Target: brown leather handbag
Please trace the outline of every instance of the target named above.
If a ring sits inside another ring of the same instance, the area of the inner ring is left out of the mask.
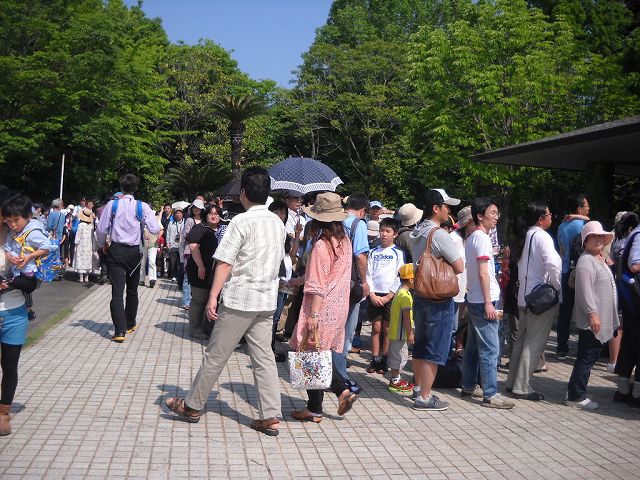
[[[414,291],[420,296],[432,301],[443,301],[451,298],[455,296],[459,293],[459,287],[457,277],[451,265],[443,258],[436,258],[431,255],[432,240],[435,233],[441,227],[434,227],[429,233],[424,251],[418,263],[414,278]]]

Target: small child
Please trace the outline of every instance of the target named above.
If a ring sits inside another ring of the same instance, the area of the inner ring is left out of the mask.
[[[399,269],[404,263],[404,253],[394,245],[394,241],[398,234],[398,223],[391,218],[383,218],[380,222],[379,229],[380,245],[369,252],[366,280],[370,288],[368,313],[372,324],[372,359],[367,369],[368,374],[376,372],[382,374],[387,373],[387,357],[389,345],[386,333],[389,324],[392,298],[400,286],[400,280],[398,276]],[[381,343],[383,355],[380,355]]]
[[[6,200],[2,207],[2,215],[11,232],[4,246],[8,260],[11,264],[11,274],[16,278],[21,276],[34,279],[38,268],[36,262],[39,257],[45,256],[58,247],[51,244],[45,232],[43,225],[38,221],[31,218],[32,212],[32,203],[25,195],[16,195]]]
[[[389,349],[389,365],[391,372],[391,377],[388,387],[389,391],[411,396],[414,386],[401,379],[401,372],[408,360],[408,344],[413,345],[415,341],[414,336],[414,328],[412,311],[413,299],[410,291],[413,287],[414,272],[413,263],[401,265],[399,275],[401,282],[401,286],[396,292],[391,305],[391,316],[388,329]]]

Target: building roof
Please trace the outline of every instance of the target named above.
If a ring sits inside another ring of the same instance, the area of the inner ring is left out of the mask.
[[[591,162],[615,163],[615,174],[640,176],[640,116],[635,116],[580,129],[562,134],[491,151],[474,156],[475,160],[486,163],[529,166],[556,169],[589,171]]]

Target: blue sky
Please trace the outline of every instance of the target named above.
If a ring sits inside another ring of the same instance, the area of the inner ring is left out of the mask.
[[[332,0],[144,0],[142,9],[149,18],[161,17],[164,28],[172,42],[182,41],[188,44],[197,43],[199,39],[210,39],[228,50],[233,50],[232,55],[238,62],[240,69],[256,80],[271,78],[284,87],[290,87],[289,81],[293,78],[291,71],[301,64],[301,54],[307,50],[315,37],[315,30],[326,22]],[[138,0],[125,0],[126,5],[136,5]]]

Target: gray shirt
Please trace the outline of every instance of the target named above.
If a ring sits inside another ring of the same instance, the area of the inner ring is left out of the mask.
[[[573,319],[578,329],[589,329],[589,314],[597,313],[601,323],[601,330],[595,337],[603,343],[612,338],[614,331],[619,324],[616,288],[611,270],[604,261],[588,253],[583,253],[578,260],[575,271],[575,304],[573,312]]]
[[[436,258],[443,258],[450,264],[461,258],[460,253],[453,240],[447,232],[443,229],[439,229],[433,236],[431,254]],[[414,264],[418,262],[421,258],[424,250],[426,246],[427,238],[432,228],[439,226],[434,222],[430,220],[427,220],[417,225],[409,237],[409,245],[411,249],[411,253]]]

